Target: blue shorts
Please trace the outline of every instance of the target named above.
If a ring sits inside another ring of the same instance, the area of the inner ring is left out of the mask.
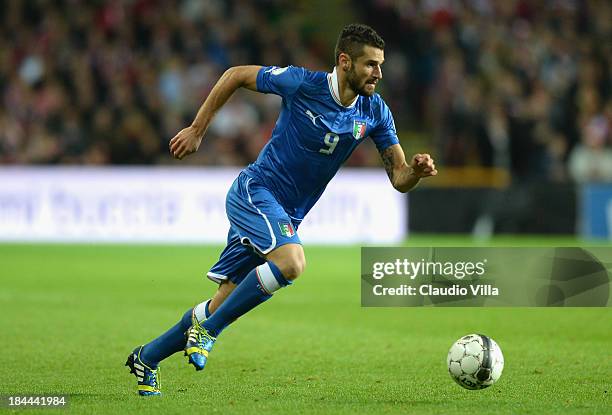
[[[254,268],[265,262],[264,255],[283,245],[293,243],[302,244],[296,232],[301,220],[291,219],[269,190],[254,179],[241,172],[232,185],[227,195],[226,202],[226,211],[230,224],[227,240],[227,245],[222,252],[218,261],[210,270],[206,276],[217,283],[225,280],[229,280],[237,284]]]

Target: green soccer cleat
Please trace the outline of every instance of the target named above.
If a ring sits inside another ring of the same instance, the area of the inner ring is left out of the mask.
[[[140,354],[143,346],[138,346],[128,357],[125,366],[130,367],[130,373],[134,374],[138,381],[138,392],[140,396],[157,396],[161,395],[160,386],[160,372],[159,367],[156,369],[152,369],[140,360]]]
[[[217,338],[211,336],[206,329],[202,327],[195,316],[195,311],[192,315],[192,325],[185,334],[187,339],[185,349],[185,356],[188,356],[188,363],[193,365],[197,371],[203,370],[205,366],[210,352]]]

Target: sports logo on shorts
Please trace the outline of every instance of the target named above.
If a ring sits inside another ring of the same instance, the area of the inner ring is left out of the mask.
[[[364,137],[366,132],[367,124],[365,121],[362,121],[354,120],[353,129],[353,135],[356,140],[360,139]]]
[[[279,227],[282,235],[287,237],[291,237],[295,235],[295,231],[291,223],[287,222],[278,222]]]

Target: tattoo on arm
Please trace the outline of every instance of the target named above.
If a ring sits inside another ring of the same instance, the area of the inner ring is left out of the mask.
[[[392,149],[391,148],[387,148],[382,152],[381,153],[380,152],[384,167],[391,182],[393,182],[394,172],[394,154]]]

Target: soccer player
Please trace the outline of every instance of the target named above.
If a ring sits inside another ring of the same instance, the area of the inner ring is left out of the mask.
[[[176,325],[146,345],[137,347],[129,356],[126,364],[137,377],[139,395],[159,395],[159,362],[182,349],[196,370],[203,369],[217,337],[230,323],[272,297],[274,292],[291,284],[304,270],[306,260],[297,230],[302,220],[320,197],[328,183],[357,146],[369,136],[376,145],[391,183],[399,192],[408,192],[423,178],[437,174],[434,162],[428,154],[416,154],[407,162],[397,137],[392,113],[374,89],[382,77],[381,66],[384,61],[384,41],[372,28],[361,24],[352,24],[343,28],[335,48],[335,66],[332,73],[315,72],[299,67],[279,67],[241,66],[229,68],[218,81],[199,110],[192,124],[178,133],[169,143],[171,153],[177,160],[197,151],[214,115],[239,87],[263,93],[273,93],[282,97],[282,108],[271,138],[255,162],[244,169],[232,184],[226,199],[226,211],[231,225],[227,239],[227,244],[218,261],[206,275],[220,286],[212,298],[188,310]]]

